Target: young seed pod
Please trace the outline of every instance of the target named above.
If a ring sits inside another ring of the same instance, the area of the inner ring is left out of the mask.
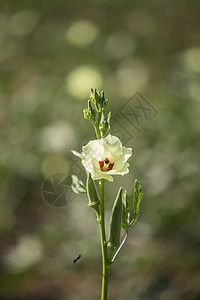
[[[123,188],[121,187],[118,192],[117,196],[113,205],[112,212],[110,227],[110,235],[108,243],[108,247],[115,249],[119,247],[120,243],[121,224],[122,220],[122,194]]]
[[[98,205],[99,203],[99,199],[97,193],[96,187],[94,182],[92,178],[91,177],[91,173],[88,173],[87,182],[87,193],[89,202],[88,205],[92,207],[94,207]]]
[[[91,100],[88,100],[88,114],[90,118],[94,121],[95,121],[96,112],[92,106]]]

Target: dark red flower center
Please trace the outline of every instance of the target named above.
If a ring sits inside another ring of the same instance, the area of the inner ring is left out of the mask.
[[[100,170],[104,172],[107,172],[113,169],[114,163],[110,163],[110,162],[108,158],[104,158],[106,159],[102,161],[99,161]]]

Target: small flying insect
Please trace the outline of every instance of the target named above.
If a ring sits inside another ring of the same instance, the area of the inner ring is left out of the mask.
[[[73,260],[73,264],[74,264],[81,258],[81,254],[80,254]]]

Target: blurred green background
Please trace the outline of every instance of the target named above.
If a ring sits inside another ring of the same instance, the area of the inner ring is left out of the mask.
[[[46,299],[53,300],[90,300],[100,299],[101,265],[99,231],[94,212],[85,206],[86,197],[74,196],[69,189],[66,198],[56,204],[41,192],[51,187],[47,177],[61,173],[66,175],[66,184],[70,186],[70,174],[75,174],[85,181],[85,176],[78,160],[72,157],[70,149],[78,150],[94,136],[93,128],[83,117],[82,111],[86,107],[90,88],[103,89],[109,101],[108,109],[111,110],[114,124],[111,133],[118,135],[126,147],[132,147],[134,154],[130,161],[130,173],[120,178],[116,176],[113,184],[106,181],[106,219],[108,225],[113,200],[121,184],[132,194],[134,178],[138,178],[142,184],[145,192],[141,206],[139,220],[130,233],[127,242],[112,269],[109,282],[110,299],[132,300],[195,300],[200,299],[199,197],[200,123],[200,68],[199,1],[127,0],[112,1],[100,0],[86,1],[40,0],[2,0],[0,4],[0,197],[1,201],[0,220],[1,248],[0,277],[0,300]],[[146,105],[151,108],[146,117],[139,117],[139,130],[123,116],[121,108],[124,104],[130,111],[131,105],[128,101],[137,91],[147,100]],[[83,257],[73,266],[73,260],[80,252]]]

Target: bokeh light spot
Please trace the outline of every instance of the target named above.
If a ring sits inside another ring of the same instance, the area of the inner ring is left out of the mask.
[[[80,66],[75,69],[67,76],[66,81],[66,86],[67,92],[68,92],[73,96],[80,100],[85,100],[85,96],[86,98],[88,94],[88,92],[91,88],[95,87],[99,89],[101,87],[102,83],[102,77],[100,73],[94,68],[89,66]]]
[[[69,168],[68,164],[66,160],[63,156],[59,155],[48,155],[44,160],[42,164],[42,172],[44,176],[45,177],[46,177],[53,174],[61,172],[68,174],[69,170]]]
[[[30,235],[26,235],[22,237],[21,237],[17,245],[10,250],[11,251],[7,253],[4,258],[4,262],[6,266],[11,272],[15,273],[23,271],[29,268],[40,260],[42,256],[43,252],[42,245],[38,238],[34,236]]]
[[[189,48],[183,55],[183,62],[185,67],[187,71],[195,73],[200,73],[200,48]]]
[[[62,152],[72,148],[76,142],[76,136],[73,127],[69,124],[65,122],[59,122],[59,121],[52,124],[43,128],[40,133],[39,140],[40,147],[42,151],[46,151],[51,152],[51,151]]]
[[[19,36],[23,36],[28,34],[35,28],[38,23],[39,19],[39,15],[36,11],[30,10],[22,10],[18,12],[12,17],[12,19],[10,25],[10,32],[14,35]]]
[[[73,45],[79,47],[86,47],[88,46],[94,41],[98,34],[98,29],[96,25],[93,22],[85,20],[81,20],[72,24],[67,31],[66,36],[67,41]]]
[[[147,83],[148,81],[148,70],[146,66],[141,60],[137,59],[127,59],[129,60],[124,60],[120,65],[117,71],[109,76],[106,80],[106,87],[111,93],[110,86],[114,87],[116,94],[116,96],[120,94],[120,95],[124,97],[128,97],[137,91],[143,89]]]
[[[136,43],[132,36],[122,32],[120,33],[116,33],[109,37],[105,45],[105,51],[108,56],[113,59],[120,59],[127,56],[132,54],[132,53],[136,48]]]

